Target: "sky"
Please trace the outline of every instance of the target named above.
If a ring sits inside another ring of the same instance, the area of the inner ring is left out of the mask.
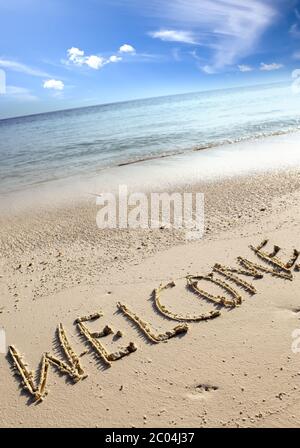
[[[300,0],[87,0],[0,0],[0,118],[142,98],[287,80],[291,79],[293,70],[300,68]]]

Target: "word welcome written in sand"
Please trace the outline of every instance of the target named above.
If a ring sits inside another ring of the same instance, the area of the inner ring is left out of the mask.
[[[205,276],[195,275],[186,276],[187,286],[193,293],[215,305],[232,308],[240,306],[243,301],[241,290],[251,295],[256,294],[257,290],[253,285],[240,277],[242,275],[256,279],[262,279],[265,273],[289,281],[293,280],[292,267],[296,271],[300,271],[300,266],[296,264],[300,252],[295,249],[290,260],[286,263],[277,257],[280,248],[276,245],[270,254],[262,250],[269,243],[266,239],[258,247],[250,246],[250,248],[265,264],[258,264],[241,257],[237,257],[238,267],[231,267],[215,264],[211,273]],[[39,370],[36,374],[29,370],[21,355],[15,346],[9,346],[9,353],[12,359],[14,370],[21,379],[21,387],[32,397],[34,402],[42,402],[48,393],[47,385],[50,366],[54,367],[59,373],[66,375],[75,383],[88,377],[81,364],[81,357],[85,352],[80,356],[76,354],[69,341],[63,325],[59,324],[57,331],[57,337],[64,359],[61,359],[50,353],[43,354]],[[176,286],[173,281],[164,286],[159,286],[153,293],[153,299],[156,310],[163,316],[180,323],[172,329],[158,335],[145,320],[140,317],[126,305],[118,302],[117,306],[120,312],[128,319],[153,343],[157,344],[168,340],[181,334],[185,334],[188,330],[187,322],[196,322],[205,321],[216,318],[221,315],[220,311],[214,309],[205,314],[195,315],[187,315],[177,314],[167,308],[162,302],[161,296],[164,291]],[[114,333],[113,329],[108,325],[100,332],[93,332],[88,328],[87,323],[103,317],[101,311],[93,314],[76,319],[75,324],[80,334],[94,353],[107,367],[111,367],[112,363],[132,354],[138,349],[134,342],[113,353],[109,353],[102,341],[107,336]],[[200,281],[212,283],[224,291],[224,295],[217,296],[206,291],[199,286]],[[115,339],[121,339],[123,334],[119,329],[115,334]],[[239,287],[238,291],[232,284]],[[39,378],[38,383],[34,378]]]

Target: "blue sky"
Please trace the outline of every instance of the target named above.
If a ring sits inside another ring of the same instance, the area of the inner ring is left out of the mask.
[[[0,117],[13,116],[139,98],[259,83],[290,79],[292,70],[300,68],[300,0],[290,0],[78,0],[0,0],[0,69],[4,70],[6,77],[6,94],[0,94]]]

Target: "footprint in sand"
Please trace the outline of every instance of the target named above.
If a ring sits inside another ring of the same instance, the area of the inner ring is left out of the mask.
[[[198,384],[190,388],[191,390],[186,396],[192,400],[204,399],[208,398],[211,394],[219,389],[219,387],[217,386],[205,383],[201,383],[203,384]]]

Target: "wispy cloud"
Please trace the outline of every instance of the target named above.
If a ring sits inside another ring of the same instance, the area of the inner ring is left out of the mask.
[[[174,60],[178,62],[182,60],[181,53],[180,49],[178,48],[173,48],[171,51],[172,56]]]
[[[135,53],[134,55],[134,59],[127,59],[126,62],[135,61],[133,62],[153,63],[159,63],[164,62],[169,60],[169,57],[164,54],[160,54],[152,53],[140,52],[142,53]]]
[[[252,67],[248,65],[238,65],[238,68],[240,72],[249,72],[253,71],[253,67]]]
[[[36,101],[39,99],[34,95],[33,95],[29,89],[21,87],[8,85],[6,88],[6,92],[4,96],[1,98],[6,99],[12,99],[20,101]]]
[[[201,67],[200,67],[203,72],[210,75],[216,73],[216,69],[211,65],[205,65]]]
[[[45,78],[46,77],[50,77],[50,75],[38,69],[29,66],[19,62],[7,59],[1,58],[0,59],[0,67],[5,69],[14,71],[22,73],[28,75],[37,77],[41,77]]]
[[[235,64],[239,59],[252,53],[264,31],[272,24],[277,14],[276,7],[277,1],[265,0],[223,0],[152,0],[148,10],[149,14],[160,17],[166,24],[166,28],[162,31],[168,31],[172,30],[173,36],[183,37],[185,32],[188,39],[181,39],[192,44],[197,43],[209,49],[209,59],[206,67],[207,71],[216,71],[226,66]]]
[[[300,60],[300,51],[295,51],[292,56],[294,58],[292,59],[299,60]]]
[[[197,44],[196,35],[195,37],[194,33],[189,31],[175,30],[162,29],[162,30],[151,32],[149,34],[151,37],[159,39],[163,41],[176,42],[186,43],[191,44]]]
[[[300,28],[298,23],[296,23],[291,26],[289,31],[291,35],[295,38],[300,38]]]
[[[271,71],[278,70],[284,67],[284,65],[279,63],[272,63],[268,64],[262,63],[260,65],[260,70],[263,71]]]
[[[300,14],[298,10],[296,9],[294,10],[296,23],[292,24],[289,31],[292,36],[292,37],[296,38],[300,38]]]

